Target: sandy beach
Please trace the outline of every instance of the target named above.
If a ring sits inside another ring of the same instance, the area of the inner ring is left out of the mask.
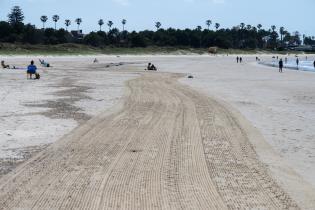
[[[0,209],[191,209],[315,209],[315,91],[315,73],[289,70],[279,75],[278,69],[259,65],[255,61],[255,56],[244,56],[244,63],[236,64],[234,56],[147,56],[80,56],[44,57],[52,64],[53,68],[40,68],[41,80],[37,81],[27,80],[24,70],[0,70],[0,81],[2,85],[0,92]],[[18,66],[25,66],[32,58],[37,62],[37,57],[21,56],[3,57],[7,63]],[[144,72],[147,62],[152,62],[159,68],[159,72]],[[270,55],[258,55],[265,60],[270,59]],[[96,64],[91,63],[95,57],[100,61]],[[187,75],[193,75],[194,79],[188,79]]]

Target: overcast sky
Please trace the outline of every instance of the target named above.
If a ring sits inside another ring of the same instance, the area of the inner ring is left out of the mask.
[[[32,23],[39,27],[43,26],[39,19],[41,15],[46,15],[50,18],[46,25],[52,27],[53,23],[51,19],[52,15],[57,14],[61,17],[57,27],[64,27],[64,19],[71,19],[73,23],[75,18],[79,17],[83,19],[82,27],[85,32],[98,30],[97,20],[101,18],[105,21],[112,20],[115,27],[122,28],[121,23],[121,19],[125,18],[128,22],[126,28],[129,30],[135,30],[154,29],[154,23],[159,20],[164,28],[172,27],[177,28],[194,28],[199,25],[205,27],[205,20],[210,19],[215,23],[220,23],[222,27],[229,27],[237,25],[242,22],[253,25],[262,24],[264,28],[270,28],[271,25],[276,25],[278,29],[282,25],[290,32],[297,30],[304,34],[315,36],[315,0],[0,0],[0,20],[7,20],[7,15],[13,6],[18,5],[23,9],[25,17],[25,23]],[[76,29],[76,25],[72,24],[70,29]]]

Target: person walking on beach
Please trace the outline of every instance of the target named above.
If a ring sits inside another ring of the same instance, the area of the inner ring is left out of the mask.
[[[34,66],[34,61],[32,60],[30,64],[27,68],[27,79],[32,79],[32,75],[35,74],[36,74],[37,67],[36,66],[35,64]]]
[[[239,57],[237,55],[236,61],[237,59],[237,63],[239,63]]]
[[[315,67],[315,59],[313,63],[314,69]]]
[[[280,59],[279,64],[279,72],[282,73],[283,65],[283,61],[284,60]]]
[[[296,60],[297,68],[298,70],[299,68],[299,60],[298,56]]]
[[[240,64],[241,62],[242,64],[242,60],[243,60],[241,56],[239,59]]]

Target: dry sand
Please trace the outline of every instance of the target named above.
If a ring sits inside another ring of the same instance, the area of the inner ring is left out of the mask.
[[[262,120],[256,116],[266,114],[271,110],[259,113],[255,113],[265,109],[268,103],[279,102],[276,94],[283,94],[281,86],[278,81],[294,78],[296,89],[303,88],[307,79],[315,77],[311,73],[289,72],[280,78],[273,69],[258,66],[248,63],[235,67],[233,58],[216,58],[187,56],[177,57],[145,57],[100,58],[104,63],[92,66],[82,64],[91,58],[58,58],[60,63],[55,70],[65,72],[64,77],[71,79],[74,74],[87,83],[97,83],[98,87],[103,85],[99,77],[82,77],[87,70],[102,72],[106,78],[105,72],[128,77],[131,73],[142,76],[127,82],[128,92],[123,104],[113,111],[99,114],[102,108],[89,114],[82,112],[73,120],[82,122],[81,126],[8,174],[0,179],[0,208],[7,209],[25,208],[46,209],[74,209],[78,208],[105,209],[265,209],[315,209],[315,195],[307,176],[302,173],[296,174],[299,168],[286,157],[279,148],[283,147],[288,148],[307,142],[302,136],[313,134],[311,129],[307,134],[304,129],[299,133],[301,138],[284,145],[278,145],[268,138],[268,129],[261,129],[259,122],[269,123],[277,129],[278,122],[267,116]],[[176,82],[183,74],[157,73],[143,73],[144,63],[150,60],[155,62],[162,71],[192,73],[197,77],[192,80],[181,80],[212,96],[211,98]],[[77,107],[85,105],[88,111],[93,105],[93,99],[79,95],[75,102]],[[128,65],[118,66],[115,70],[106,72],[107,60],[125,61]],[[311,166],[312,157],[307,157],[300,151],[298,158],[305,158],[301,168]],[[304,110],[305,115],[312,109],[302,105],[299,109]],[[268,80],[277,76],[278,80],[272,86]],[[261,94],[267,89],[275,90],[268,94]],[[295,106],[290,105],[283,108],[294,110]],[[85,124],[84,121],[90,116],[95,116]],[[314,153],[314,143],[312,148],[304,148]],[[70,65],[72,74],[67,75]],[[285,121],[280,114],[277,119]],[[255,95],[259,89],[261,95]],[[264,86],[258,83],[265,81]],[[62,121],[72,118],[68,116]],[[309,96],[312,92],[303,94]],[[252,123],[259,129],[253,128]],[[265,99],[259,102],[258,98]],[[306,124],[310,121],[301,121]],[[289,83],[285,88],[291,87]],[[101,93],[98,97],[102,99]]]
[[[91,64],[94,58],[90,57],[47,57],[46,60],[52,63],[53,68],[43,68],[38,65],[42,79],[38,81],[26,80],[26,75],[24,70],[0,70],[0,83],[1,83],[0,96],[0,177],[15,167],[16,163],[19,163],[29,158],[32,154],[37,152],[59,139],[64,135],[70,132],[76,127],[100,113],[116,104],[124,93],[124,81],[135,77],[137,75],[125,73],[117,73],[108,69],[115,69],[119,62],[116,57],[105,59],[99,64]],[[9,64],[19,67],[25,67],[29,63],[31,59],[38,60],[36,57],[17,56],[4,58]]]

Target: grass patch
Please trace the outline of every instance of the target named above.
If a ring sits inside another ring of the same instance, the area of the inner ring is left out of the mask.
[[[204,48],[173,47],[157,47],[135,48],[104,47],[100,48],[88,46],[87,45],[75,44],[69,43],[71,44],[47,45],[40,45],[20,44],[0,43],[0,55],[61,55],[95,55],[99,54],[110,55],[119,55],[123,54],[138,55],[152,54],[153,55],[189,55],[194,54],[198,55],[204,54],[208,54],[208,50]],[[285,54],[289,53],[294,54],[300,54],[304,52],[280,51],[259,50],[223,49],[218,49],[218,54],[249,54]]]

